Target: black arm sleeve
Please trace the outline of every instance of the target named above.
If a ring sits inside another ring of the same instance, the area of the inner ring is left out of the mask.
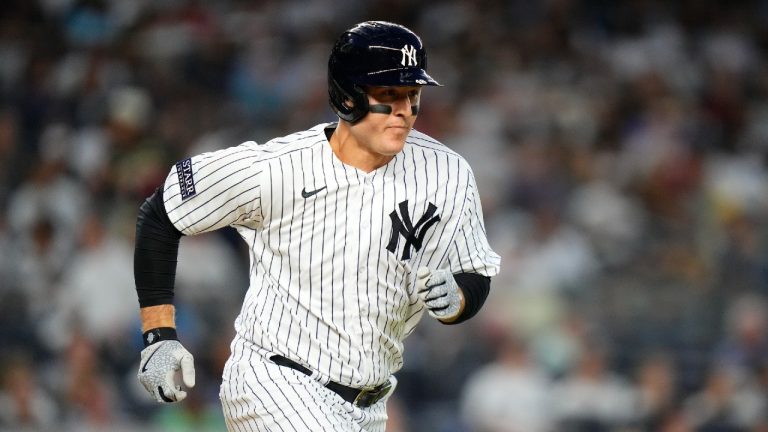
[[[474,273],[459,273],[453,275],[457,283],[462,290],[464,295],[465,303],[463,311],[456,320],[445,324],[454,325],[465,321],[476,315],[483,305],[490,291],[490,278]]]
[[[140,307],[173,303],[175,278],[179,244],[182,233],[175,228],[169,219],[163,203],[163,188],[161,184],[152,196],[146,199],[139,210],[136,226],[136,233],[134,257],[134,276]]]

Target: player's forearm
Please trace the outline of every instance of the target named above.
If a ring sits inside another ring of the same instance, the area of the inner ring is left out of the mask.
[[[165,305],[160,305],[145,307],[140,309],[140,314],[142,325],[142,331],[143,333],[155,328],[168,327],[175,328],[175,307],[171,304],[163,304]]]
[[[170,221],[163,204],[162,187],[159,187],[153,195],[144,202],[140,208],[137,220],[134,257],[134,275],[139,304],[143,308],[160,305],[172,304],[178,251],[181,234]]]

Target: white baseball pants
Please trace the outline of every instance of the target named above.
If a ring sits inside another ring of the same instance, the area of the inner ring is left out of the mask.
[[[251,358],[229,359],[226,364],[219,394],[227,427],[230,432],[294,431],[378,432],[384,432],[387,418],[385,403],[394,390],[395,384],[389,394],[371,407],[361,408],[346,401],[319,382],[310,377],[288,367],[279,366],[253,352]]]

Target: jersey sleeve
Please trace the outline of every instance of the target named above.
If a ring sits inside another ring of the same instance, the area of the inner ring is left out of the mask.
[[[177,229],[187,236],[216,230],[230,225],[257,226],[261,221],[261,170],[258,164],[260,153],[255,142],[247,142],[237,146],[201,154],[179,161],[172,167],[164,185],[164,203],[169,219]]]
[[[500,271],[500,257],[492,250],[487,239],[481,205],[475,180],[470,170],[469,181],[467,187],[461,225],[450,246],[448,254],[448,261],[452,273],[475,273],[490,277],[495,276]]]

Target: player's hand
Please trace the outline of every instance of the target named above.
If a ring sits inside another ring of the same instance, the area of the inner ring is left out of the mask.
[[[433,272],[428,267],[421,267],[417,270],[416,287],[419,296],[425,304],[428,310],[429,315],[441,321],[450,322],[456,319],[460,314],[463,308],[464,299],[462,291],[456,282],[452,274],[447,270],[437,270]]]
[[[176,384],[174,378],[176,371],[181,370],[182,381],[187,388],[192,388],[195,384],[195,374],[193,356],[176,340],[162,340],[146,347],[141,353],[141,360],[137,377],[147,390],[158,402],[165,403],[177,402],[186,398],[187,393],[181,389],[181,386]]]

